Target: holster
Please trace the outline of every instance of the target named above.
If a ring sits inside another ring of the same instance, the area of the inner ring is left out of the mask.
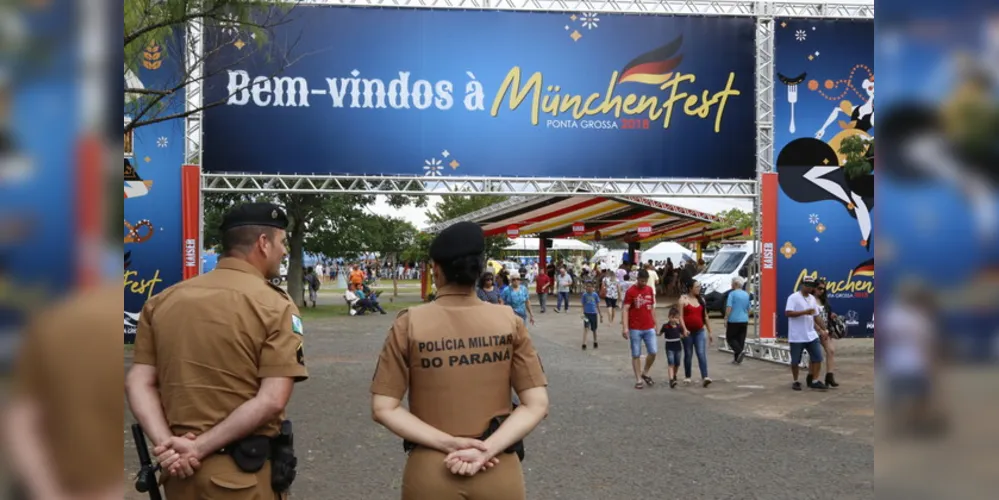
[[[509,415],[503,415],[491,419],[489,425],[484,433],[476,439],[484,441],[496,432]],[[516,453],[521,462],[525,459],[525,449],[523,440],[520,440],[502,452],[507,454]],[[403,444],[404,451],[408,454],[419,445],[415,443],[404,439]]]
[[[264,466],[267,460],[271,460],[271,483],[273,491],[282,493],[288,490],[297,475],[297,459],[294,455],[292,426],[290,421],[282,421],[280,434],[273,438],[255,435],[244,438],[222,449],[217,453],[230,455],[240,470],[249,473],[259,472]]]
[[[272,474],[271,481],[273,492],[282,493],[288,490],[294,481],[297,475],[297,459],[294,452],[292,423],[286,420],[282,422],[280,434],[272,440],[272,452],[271,456],[272,462]]]

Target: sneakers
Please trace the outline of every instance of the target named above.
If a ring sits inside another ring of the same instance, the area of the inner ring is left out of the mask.
[[[792,385],[792,389],[796,391],[800,391],[802,390],[802,386],[800,382],[798,381],[794,381]]]
[[[594,350],[598,349],[598,343],[596,342],[593,343],[593,348]]]
[[[683,380],[683,384],[685,385],[689,385],[691,384],[691,380],[690,378],[686,378]]]
[[[833,388],[839,387],[839,385],[836,381],[833,373],[827,373],[825,379],[825,383],[828,387]]]
[[[582,349],[584,352],[587,348],[586,344],[582,344]]]
[[[746,353],[747,352],[743,351],[742,352],[741,351],[736,359],[736,363],[741,365],[744,360]]]
[[[709,377],[705,377],[707,378],[704,378],[702,383],[704,388],[706,388],[710,386],[712,382],[712,379]]]
[[[677,384],[677,380],[675,379],[671,379],[669,382],[669,387],[672,389],[676,388]]]
[[[827,387],[823,382],[819,381],[814,381],[809,384],[809,388],[816,390],[824,391],[828,388]]]

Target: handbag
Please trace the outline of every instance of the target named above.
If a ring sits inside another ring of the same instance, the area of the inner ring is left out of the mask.
[[[841,339],[846,337],[846,326],[845,322],[841,316],[838,315],[834,318],[830,318],[829,325],[829,335],[834,339]]]

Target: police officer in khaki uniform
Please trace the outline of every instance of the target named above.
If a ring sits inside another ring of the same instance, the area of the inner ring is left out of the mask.
[[[513,450],[522,449],[522,439],[538,425],[548,412],[547,381],[538,355],[522,320],[508,307],[484,303],[476,297],[474,287],[485,266],[483,231],[473,223],[458,223],[442,231],[429,248],[438,290],[436,301],[401,312],[393,324],[381,352],[371,388],[373,418],[406,441],[410,453],[404,473],[401,496],[405,500],[515,500],[527,498],[520,460]],[[511,387],[519,394],[521,404],[513,409]],[[400,401],[409,392],[409,411]]]
[[[215,270],[171,287],[147,301],[140,315],[134,352],[134,364],[125,383],[131,411],[155,446],[153,452],[164,471],[162,479],[167,499],[285,499],[287,488],[288,478],[294,467],[280,437],[290,425],[281,425],[294,383],[307,378],[303,349],[303,325],[297,308],[284,291],[267,281],[277,276],[285,251],[287,216],[278,206],[265,202],[240,205],[225,215],[221,228],[223,256]]]

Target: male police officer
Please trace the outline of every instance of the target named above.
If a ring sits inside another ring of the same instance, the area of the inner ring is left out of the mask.
[[[278,461],[274,456],[287,456],[290,447],[281,448],[282,421],[294,382],[307,379],[302,343],[303,329],[298,309],[284,292],[267,281],[279,275],[280,265],[286,254],[284,242],[288,220],[281,208],[267,202],[239,205],[225,215],[221,228],[223,257],[214,271],[172,286],[145,303],[137,329],[134,363],[125,383],[131,410],[155,446],[154,453],[167,476],[164,487],[168,499],[233,498],[282,499],[293,475],[293,460]]]

